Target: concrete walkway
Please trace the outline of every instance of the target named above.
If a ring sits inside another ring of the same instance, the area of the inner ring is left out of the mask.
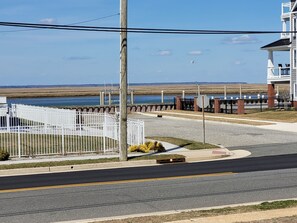
[[[233,214],[221,216],[195,218],[186,220],[182,220],[169,222],[166,223],[228,223],[249,222],[256,221],[273,219],[286,217],[297,216],[297,208],[295,207],[296,208],[280,209],[264,211],[251,212],[247,213]]]
[[[77,171],[96,169],[109,169],[131,167],[149,166],[156,165],[161,165],[156,163],[156,160],[143,160],[139,161],[117,162],[96,163],[76,165],[58,166],[53,166],[30,168],[0,170],[0,177],[5,176],[26,175],[35,174],[60,172]],[[200,150],[191,150],[168,143],[162,142],[167,152],[163,153],[149,153],[151,154],[135,153],[129,154],[130,159],[131,158],[139,156],[144,156],[168,154],[175,154],[184,155],[186,158],[186,162],[195,162],[210,161],[226,159],[235,159],[245,157],[250,155],[250,152],[243,150],[238,150],[230,151],[225,148],[210,149]],[[117,158],[119,155],[86,155],[82,156],[70,156],[64,157],[60,156],[52,157],[41,157],[29,159],[28,158],[16,159],[5,161],[0,162],[0,165],[21,164],[31,163],[52,162],[75,160],[88,160],[108,158]]]

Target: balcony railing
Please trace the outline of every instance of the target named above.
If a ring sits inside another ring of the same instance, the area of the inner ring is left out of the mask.
[[[290,17],[291,7],[291,3],[289,2],[285,3],[282,3],[282,14],[281,16],[284,20],[284,18],[288,18]]]
[[[288,67],[269,68],[268,69],[268,79],[277,80],[281,80],[283,81],[290,80],[291,72],[289,65]]]

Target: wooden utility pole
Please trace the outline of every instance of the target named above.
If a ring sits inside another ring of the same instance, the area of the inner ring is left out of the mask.
[[[120,0],[120,15],[121,13],[120,20],[121,31],[120,36],[120,48],[121,46],[120,53],[120,118],[120,134],[119,147],[120,161],[127,161],[127,106],[127,1],[129,0]]]
[[[203,144],[205,144],[205,107],[204,109],[205,105],[205,95],[202,95],[202,110],[203,124]]]

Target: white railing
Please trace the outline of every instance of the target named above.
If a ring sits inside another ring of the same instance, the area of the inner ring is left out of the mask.
[[[74,110],[63,109],[51,108],[47,107],[33,106],[17,104],[13,104],[12,107],[12,112],[14,116],[20,119],[28,120],[29,121],[33,124],[40,124],[57,126],[60,125],[66,125],[70,128],[74,128],[76,124],[76,111]]]
[[[128,125],[128,128],[127,133],[128,131],[127,138],[127,143],[130,145],[136,145],[143,144],[145,141],[144,135],[145,137],[144,130],[144,122],[139,120],[128,120],[127,127]]]
[[[60,155],[73,154],[94,153],[103,154],[109,152],[118,152],[118,141],[104,136],[103,131],[103,125],[93,125],[90,127],[78,125],[77,124],[76,129],[69,128],[69,126],[61,126],[48,128],[43,125],[29,126],[15,126],[10,128],[10,132],[6,132],[6,128],[0,128],[0,147],[8,151],[12,157],[34,156],[47,155]]]
[[[0,116],[6,116],[7,112],[8,112],[8,108],[7,104],[3,104],[5,105],[0,105]]]
[[[73,110],[54,109],[45,107],[18,105],[13,105],[7,114],[8,109],[0,108],[0,148],[7,150],[12,157],[34,156],[45,155],[54,155],[59,154],[64,155],[69,154],[118,152],[119,124],[117,115],[113,115],[105,113],[77,112]],[[144,122],[141,121],[128,119],[128,145],[144,143]],[[71,118],[66,118],[68,114]],[[43,115],[38,113],[46,113]]]
[[[290,77],[291,72],[290,67],[284,67],[286,68],[280,67],[278,68],[268,68],[268,75],[269,73],[268,77],[271,78],[276,78],[281,79]]]

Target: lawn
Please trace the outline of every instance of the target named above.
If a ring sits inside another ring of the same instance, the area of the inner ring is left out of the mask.
[[[150,137],[146,137],[152,140],[154,140],[166,142],[182,147],[186,148],[190,150],[194,150],[207,149],[219,148],[218,146],[206,143],[204,145],[202,142],[198,142],[190,140],[177,138],[169,137],[159,137],[154,136]]]

